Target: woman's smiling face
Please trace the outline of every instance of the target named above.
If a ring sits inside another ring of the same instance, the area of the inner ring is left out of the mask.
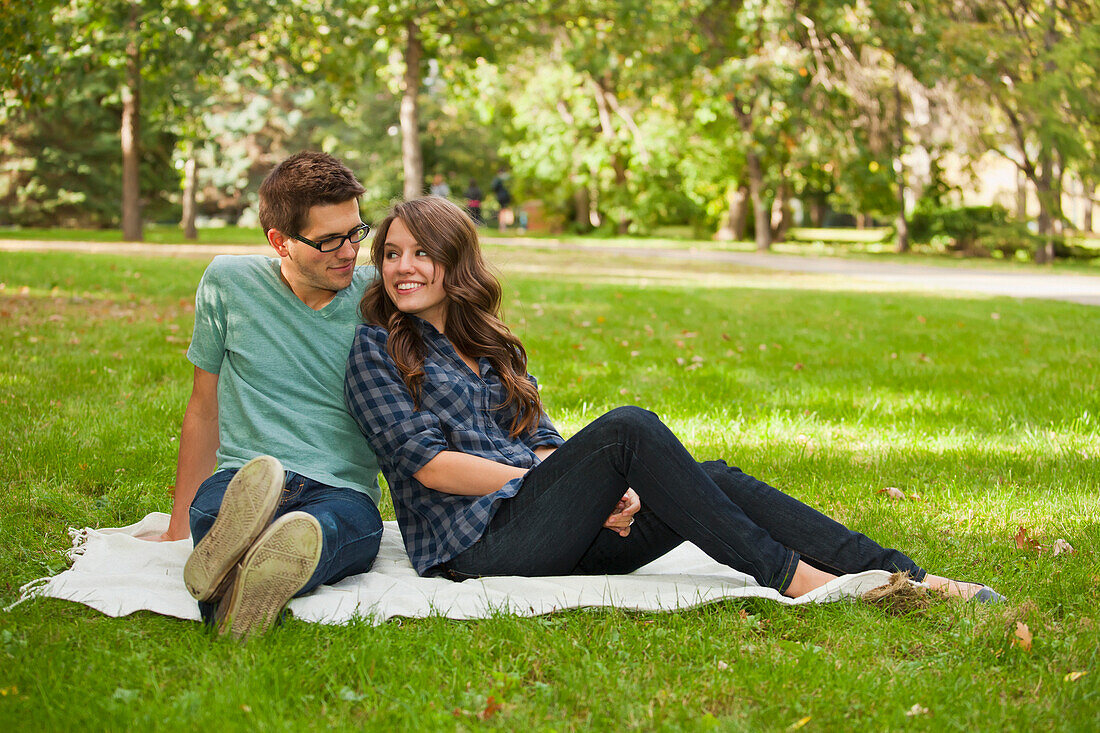
[[[443,286],[443,267],[434,262],[418,244],[401,219],[396,217],[389,225],[384,246],[381,273],[386,293],[400,311],[420,317],[432,324],[441,334],[444,330],[447,295]]]

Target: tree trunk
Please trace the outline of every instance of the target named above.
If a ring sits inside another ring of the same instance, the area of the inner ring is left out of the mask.
[[[1016,216],[1018,220],[1022,222],[1027,220],[1027,187],[1028,179],[1026,174],[1021,170],[1017,170],[1017,177],[1016,204]]]
[[[184,181],[182,205],[182,214],[181,225],[186,239],[194,240],[198,238],[196,223],[197,171],[197,163],[193,153],[187,159],[184,166]]]
[[[627,183],[626,170],[622,160],[622,156],[616,153],[612,159],[615,175],[616,188],[620,191],[625,191]],[[619,211],[620,215],[616,225],[616,232],[621,235],[629,234],[629,228],[633,220],[627,214],[627,208],[619,206]]]
[[[577,187],[573,195],[575,213],[574,220],[574,225],[578,232],[586,232],[590,230],[591,226],[590,222],[591,218],[590,214],[591,210],[590,206],[591,200],[590,193],[587,186]]]
[[[856,226],[857,230],[863,230],[867,228],[868,224],[869,217],[864,213],[858,213],[855,218],[856,218]]]
[[[622,156],[618,151],[619,146],[612,119],[612,111],[609,100],[613,95],[609,78],[597,79],[593,77],[590,80],[600,122],[601,133],[607,142],[608,149],[611,153],[611,162],[615,177],[616,190],[621,193],[626,189],[626,167]],[[608,214],[613,216],[617,213],[616,230],[619,235],[628,233],[631,220],[625,213],[625,207],[613,205]]]
[[[1093,233],[1093,197],[1096,187],[1093,181],[1087,179],[1082,181],[1083,190],[1082,192],[1084,209],[1084,213],[1082,221],[1082,233]]]
[[[1055,167],[1052,178],[1051,200],[1052,204],[1052,231],[1056,237],[1061,237],[1065,232],[1065,226],[1064,210],[1062,206],[1064,168],[1060,152],[1055,150]]]
[[[755,151],[748,151],[746,155],[746,166],[749,177],[749,188],[754,214],[754,228],[756,249],[761,252],[770,250],[771,245],[770,208],[765,200],[765,188],[761,163],[759,156]]]
[[[1044,146],[1040,153],[1040,168],[1038,178],[1035,182],[1039,203],[1038,232],[1042,240],[1039,245],[1035,254],[1035,262],[1040,263],[1048,263],[1054,260],[1054,244],[1052,195],[1053,161],[1048,148]]]
[[[822,226],[824,221],[826,206],[823,195],[814,193],[808,200],[810,223],[813,227],[818,228]]]
[[[1060,220],[1060,191],[1056,191],[1053,152],[1048,141],[1042,141],[1039,152],[1039,169],[1037,178],[1034,182],[1036,186],[1040,209],[1038,224],[1038,229],[1042,240],[1037,250],[1035,260],[1039,263],[1051,263],[1055,258],[1054,243],[1055,219]],[[1057,14],[1052,13],[1044,35],[1045,50],[1049,51],[1059,39],[1055,26]],[[1055,62],[1049,58],[1044,64],[1044,69],[1048,75],[1055,73]]]
[[[727,191],[728,213],[716,235],[716,239],[720,241],[740,241],[744,239],[747,220],[747,207],[749,200],[749,189],[745,184],[741,184],[736,187],[730,186]]]
[[[418,98],[421,81],[421,61],[423,50],[418,27],[414,20],[409,20],[406,25],[407,39],[405,53],[405,63],[404,86],[399,115],[402,138],[402,158],[404,177],[404,198],[408,200],[422,195],[424,191],[423,161],[419,137]]]
[[[904,127],[903,102],[899,83],[895,77],[894,93],[895,97],[895,148],[896,156],[894,161],[895,181],[899,209],[896,219],[896,234],[897,238],[895,252],[904,254],[910,250],[909,234],[905,208],[906,202],[905,198],[906,184],[904,166],[902,160],[902,156],[904,152]]]
[[[127,26],[130,34],[130,38],[126,50],[125,80],[122,87],[122,112],[120,133],[122,160],[122,199],[121,204],[122,236],[125,241],[142,241],[143,237],[140,198],[140,147],[139,143],[140,125],[140,53],[138,41],[139,6],[131,3]]]
[[[792,214],[788,196],[788,186],[785,180],[777,188],[776,197],[773,203],[771,215],[771,233],[773,242],[781,242],[785,241],[787,231],[791,225]]]

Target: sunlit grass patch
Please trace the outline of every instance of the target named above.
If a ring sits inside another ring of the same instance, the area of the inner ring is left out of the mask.
[[[621,403],[656,410],[700,459],[726,459],[877,539],[903,548],[929,568],[990,584],[1011,598],[1003,609],[937,600],[922,612],[896,618],[861,604],[789,608],[762,601],[728,602],[667,614],[577,610],[534,619],[503,617],[464,623],[435,618],[331,627],[291,620],[271,636],[240,646],[209,638],[197,624],[146,614],[115,620],[75,604],[39,599],[0,615],[0,727],[8,728],[217,726],[230,728],[567,729],[785,729],[808,718],[804,729],[937,727],[971,729],[1089,729],[1097,726],[1100,632],[1098,373],[1100,342],[1096,309],[1060,303],[839,290],[803,278],[626,258],[610,263],[574,253],[493,248],[505,280],[507,320],[524,339],[551,416],[567,435]],[[179,426],[192,372],[183,355],[191,330],[191,301],[204,261],[0,253],[0,605],[13,601],[19,584],[64,568],[69,526],[117,526],[169,508]],[[1078,551],[1070,556],[1019,550],[1012,539],[1021,523],[1045,545],[1063,537]],[[1017,622],[1034,637],[1028,652],[1014,642]],[[920,498],[899,500],[878,492],[887,486]]]

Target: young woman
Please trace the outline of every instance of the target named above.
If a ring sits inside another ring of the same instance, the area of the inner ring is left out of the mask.
[[[349,359],[345,387],[348,406],[378,457],[387,480],[408,554],[420,575],[443,575],[455,580],[494,575],[618,574],[631,572],[689,539],[712,557],[793,598],[844,574],[876,569],[908,571],[913,578],[952,595],[1002,600],[988,588],[928,574],[903,553],[884,547],[722,461],[698,463],[655,414],[635,407],[615,408],[564,442],[546,416],[521,343],[500,320],[501,287],[482,259],[475,227],[458,206],[436,197],[398,203],[378,228],[370,254],[381,276],[366,292],[360,306],[367,325],[359,327]]]

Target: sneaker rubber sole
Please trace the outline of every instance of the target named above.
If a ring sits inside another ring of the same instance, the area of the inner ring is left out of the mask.
[[[246,463],[231,479],[226,489],[218,515],[209,531],[195,547],[185,564],[184,581],[191,595],[199,601],[209,601],[223,594],[231,579],[231,571],[255,540],[270,525],[281,499],[284,480],[284,471],[279,461],[271,456],[259,456]]]
[[[311,578],[319,563],[323,543],[321,526],[314,516],[296,510],[280,517],[259,537],[238,565],[231,588],[222,599],[216,613],[217,633],[241,640],[264,633],[272,626],[287,603]]]

